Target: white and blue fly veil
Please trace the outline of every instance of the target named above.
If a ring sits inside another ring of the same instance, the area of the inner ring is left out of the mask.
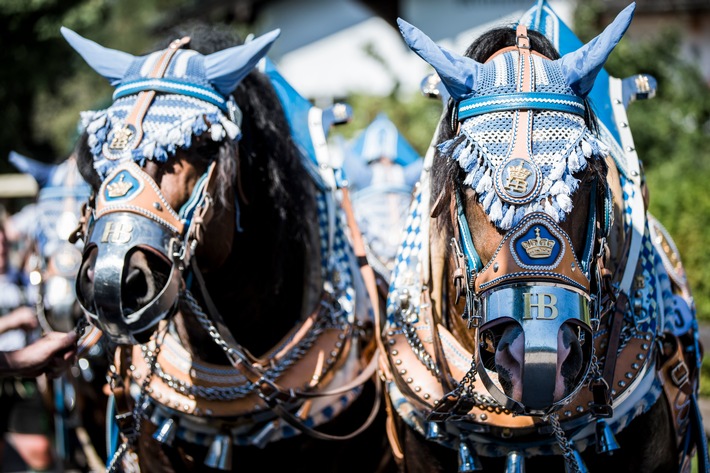
[[[94,165],[103,180],[116,163],[131,159],[141,165],[148,159],[163,163],[179,148],[189,148],[193,138],[209,132],[208,137],[217,143],[225,139],[236,140],[240,137],[241,114],[231,94],[238,84],[266,54],[280,34],[280,30],[274,30],[246,44],[233,47],[207,55],[183,48],[189,44],[189,37],[176,40],[165,50],[137,57],[127,53],[107,48],[84,38],[63,26],[61,32],[69,43],[93,69],[108,80],[115,87],[113,104],[105,110],[82,112],[82,124],[88,135],[88,144],[94,157]]]
[[[418,29],[402,20],[398,20],[400,30],[408,46],[435,69],[453,100],[464,139],[451,139],[439,145],[439,151],[455,160],[466,173],[465,184],[473,188],[491,222],[503,231],[513,228],[530,212],[545,212],[556,222],[563,222],[572,209],[571,196],[580,184],[574,175],[586,168],[589,159],[603,158],[607,153],[606,148],[585,125],[586,98],[606,60],[629,26],[636,5],[632,2],[599,36],[580,48],[556,60],[551,60],[537,53],[521,54],[519,46],[503,50],[483,64],[440,47]]]

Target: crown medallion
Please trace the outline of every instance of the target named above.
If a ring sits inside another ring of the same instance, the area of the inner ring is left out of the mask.
[[[536,164],[530,160],[521,158],[514,158],[508,160],[496,170],[495,188],[496,192],[503,201],[514,204],[523,204],[528,203],[535,199],[539,193],[542,179],[540,171]]]
[[[550,256],[556,243],[553,239],[541,238],[540,233],[540,228],[536,226],[535,230],[536,238],[521,242],[521,245],[530,258],[537,259],[546,258]]]

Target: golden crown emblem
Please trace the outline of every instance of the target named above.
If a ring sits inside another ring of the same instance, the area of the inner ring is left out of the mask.
[[[536,238],[535,238],[522,242],[522,246],[530,258],[536,259],[549,257],[556,242],[549,239],[540,237],[540,227],[535,228]]]
[[[108,197],[113,198],[122,197],[126,195],[133,186],[133,183],[124,180],[125,175],[121,175],[120,180],[109,184],[106,186]]]
[[[525,168],[522,163],[518,166],[512,166],[508,168],[508,176],[510,179],[521,180],[525,180],[533,173]]]

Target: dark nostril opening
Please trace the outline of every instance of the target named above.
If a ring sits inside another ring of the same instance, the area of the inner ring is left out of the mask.
[[[143,299],[148,295],[149,286],[145,272],[141,269],[137,268],[131,268],[125,278],[124,288],[137,299]]]
[[[560,375],[564,378],[566,391],[573,390],[583,372],[584,352],[583,354],[582,344],[577,336],[578,332],[575,327],[564,323],[560,330],[562,334],[562,343],[566,351],[568,351],[567,355],[562,362],[560,368]]]
[[[160,292],[166,283],[170,272],[170,266],[164,259],[150,251],[145,251],[137,249],[127,255],[126,266],[123,275],[121,293],[123,310],[127,313],[133,313],[148,305]]]

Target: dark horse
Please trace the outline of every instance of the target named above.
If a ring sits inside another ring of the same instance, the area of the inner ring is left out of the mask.
[[[279,34],[277,30],[240,45],[222,31],[198,27],[166,49],[139,57],[101,47],[64,28],[62,33],[91,66],[115,85],[114,102],[108,109],[83,114],[85,130],[78,153],[81,172],[94,190],[80,235],[86,244],[76,292],[87,317],[117,345],[115,363],[110,370],[119,440],[108,469],[139,465],[144,472],[226,470],[243,465],[290,471],[378,471],[389,456],[382,422],[373,422],[380,411],[378,390],[373,375],[376,361],[371,301],[358,262],[348,238],[332,169],[323,150],[323,128],[288,119],[271,80],[255,68]],[[304,134],[314,137],[310,154],[293,136]],[[317,110],[310,110],[308,122],[318,122]]]
[[[400,29],[408,45],[436,70],[451,97],[439,126],[438,147],[429,173],[424,171],[412,208],[408,229],[391,282],[387,316],[381,334],[386,351],[390,441],[401,470],[411,472],[496,470],[512,472],[541,471],[688,471],[696,450],[702,472],[707,468],[707,450],[696,400],[701,353],[689,289],[671,239],[656,220],[646,213],[643,184],[631,145],[622,149],[603,139],[586,99],[604,62],[629,25],[634,9],[630,5],[598,38],[561,58],[548,39],[524,26],[490,30],[473,43],[463,57],[441,48],[413,26],[400,20]],[[620,92],[612,95],[623,108]]]

